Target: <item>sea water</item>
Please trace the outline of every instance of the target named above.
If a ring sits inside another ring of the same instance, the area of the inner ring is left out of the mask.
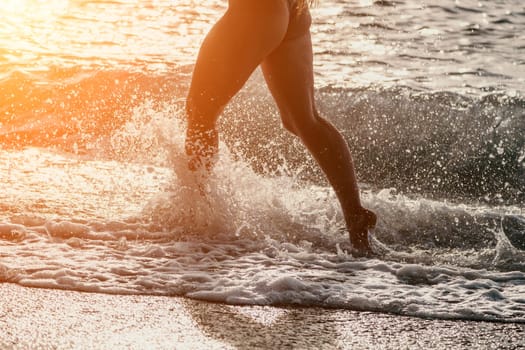
[[[219,162],[203,188],[187,169],[184,153],[184,100],[200,41],[228,4],[221,0],[123,1],[7,0],[0,12],[0,281],[26,286],[106,293],[181,296],[229,304],[311,306],[384,312],[433,318],[525,322],[525,27],[525,7],[520,0],[490,1],[356,1],[326,0],[312,10],[317,104],[322,114],[342,131],[353,153],[365,205],[380,216],[372,241],[380,255],[374,259],[354,258],[335,195],[299,141],[285,132],[259,70],[229,105],[220,120],[221,138]]]

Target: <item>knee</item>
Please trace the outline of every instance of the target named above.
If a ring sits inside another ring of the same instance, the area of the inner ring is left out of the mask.
[[[282,126],[289,132],[296,136],[299,136],[298,129],[297,131],[297,126],[293,118],[292,118],[288,115],[287,115],[282,112],[281,113],[281,118]]]
[[[313,113],[306,115],[301,115],[299,116],[285,113],[281,113],[281,118],[283,127],[288,131],[293,134],[303,139],[310,137],[317,132],[319,128],[323,126],[325,122],[323,118],[321,117],[314,111]]]

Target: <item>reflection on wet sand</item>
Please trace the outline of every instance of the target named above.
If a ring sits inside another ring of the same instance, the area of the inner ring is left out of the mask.
[[[210,303],[203,303],[183,298],[182,303],[202,332],[209,337],[238,349],[397,349],[405,348],[434,349],[452,348],[457,349],[487,348],[512,349],[523,342],[519,334],[525,330],[525,325],[481,322],[428,320],[409,317],[401,317],[392,315],[332,309],[310,308],[280,308],[261,306],[232,306]]]
[[[210,303],[181,298],[132,295],[115,295],[29,288],[7,283],[0,283],[0,348],[85,349],[312,349],[397,349],[406,348],[429,349],[474,349],[515,349],[523,345],[524,324],[430,320],[375,313],[332,309],[310,308],[284,308],[249,306],[242,307]]]

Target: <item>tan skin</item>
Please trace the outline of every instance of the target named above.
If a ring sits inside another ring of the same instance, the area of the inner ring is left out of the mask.
[[[187,102],[188,126],[186,138],[186,152],[189,158],[189,166],[193,171],[200,168],[211,169],[218,151],[218,136],[216,122],[225,105],[239,91],[255,69],[261,65],[268,86],[278,106],[284,127],[300,138],[326,175],[340,202],[353,248],[360,255],[372,254],[368,238],[368,229],[375,227],[376,217],[374,213],[362,207],[351,154],[344,139],[334,126],[320,116],[316,108],[314,98],[313,56],[310,32],[311,17],[307,8],[299,10],[287,0],[229,0],[228,10],[207,35],[201,47],[194,70]]]

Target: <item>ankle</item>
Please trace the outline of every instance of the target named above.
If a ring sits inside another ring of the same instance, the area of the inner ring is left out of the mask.
[[[347,225],[350,231],[357,231],[357,232],[374,228],[376,224],[377,220],[376,214],[372,211],[365,208],[361,207],[345,218],[347,223]]]

